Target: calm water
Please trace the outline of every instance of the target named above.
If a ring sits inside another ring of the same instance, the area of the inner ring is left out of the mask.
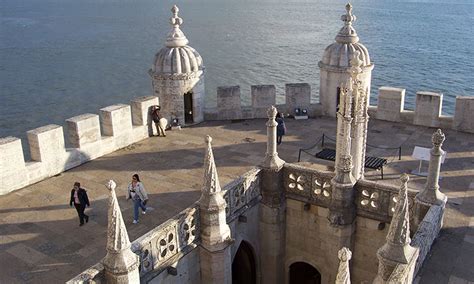
[[[170,8],[176,2],[181,9],[180,15],[184,20],[183,30],[194,48],[202,55],[207,71],[206,82],[207,106],[215,105],[216,87],[220,85],[241,85],[244,104],[250,104],[250,84],[277,84],[278,101],[283,101],[284,83],[307,82],[311,84],[315,102],[319,89],[319,69],[317,63],[321,58],[324,48],[332,42],[342,24],[339,16],[344,13],[345,1],[289,0],[195,0],[189,1],[137,0],[0,0],[0,137],[13,136],[24,137],[27,130],[51,123],[63,125],[66,118],[85,113],[98,113],[99,108],[118,103],[128,103],[131,98],[151,94],[151,83],[147,73],[152,63],[154,55],[163,45],[169,26]],[[455,95],[474,95],[473,79],[474,69],[473,51],[474,41],[474,5],[472,0],[450,3],[432,1],[411,1],[375,0],[371,1],[352,1],[357,19],[355,26],[361,40],[368,48],[375,66],[372,82],[372,103],[376,103],[377,89],[383,85],[407,88],[407,105],[413,109],[415,91],[422,90],[440,91],[444,93],[443,113],[453,114]]]

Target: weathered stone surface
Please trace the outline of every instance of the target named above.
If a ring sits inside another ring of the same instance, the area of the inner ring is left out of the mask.
[[[456,96],[456,104],[454,118],[454,123],[453,128],[458,130],[467,132],[474,133],[474,97],[470,96]]]
[[[442,106],[443,95],[441,93],[427,92],[421,91],[416,93],[416,103],[415,114],[413,123],[417,125],[429,126],[430,127],[435,127],[439,126],[439,118],[441,114]]]
[[[401,113],[404,109],[405,93],[405,89],[400,88],[386,87],[385,86],[379,88],[378,102],[376,116],[377,119],[397,122],[401,121]]]
[[[69,141],[72,147],[76,148],[80,148],[85,145],[91,143],[98,142],[101,138],[99,116],[95,114],[84,114],[77,116],[73,117],[66,120],[67,127],[68,133],[67,131]]]
[[[151,110],[151,106],[159,104],[158,98],[154,96],[146,96],[142,97],[139,97],[132,100],[131,101],[132,125],[147,126],[153,123],[152,122],[150,114]]]
[[[303,109],[310,105],[311,88],[309,84],[305,83],[293,83],[291,84],[285,84],[286,102],[286,111],[291,114],[294,114],[294,109],[299,108]]]
[[[241,99],[240,86],[224,86],[217,88],[217,107],[219,111],[219,119],[225,120],[236,119],[241,119],[242,115],[241,106]]]
[[[266,118],[266,110],[271,106],[276,105],[276,89],[274,85],[251,85],[251,94],[253,113],[253,118]]]
[[[0,196],[7,193],[18,187],[26,186],[28,180],[27,175],[22,147],[21,140],[15,137],[0,138]]]

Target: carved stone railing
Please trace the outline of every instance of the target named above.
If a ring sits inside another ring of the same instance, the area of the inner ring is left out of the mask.
[[[103,265],[100,262],[87,269],[75,277],[66,282],[66,284],[77,284],[88,283],[92,284],[105,283],[104,274],[104,269]]]
[[[177,215],[147,233],[132,243],[132,251],[140,256],[140,276],[141,280],[146,282],[154,277],[200,244],[200,227],[199,206],[196,204],[184,210]]]
[[[260,191],[260,169],[254,168],[244,174],[235,180],[223,187],[224,197],[227,205],[226,208],[226,215],[227,223],[231,222],[249,208],[253,206],[259,202],[261,198]]]
[[[299,201],[306,202],[324,207],[328,207],[331,199],[332,191],[331,179],[334,177],[334,173],[330,172],[322,171],[298,165],[290,164],[285,164],[283,171],[283,179],[285,191],[287,198],[291,198]]]
[[[419,256],[416,263],[416,267],[414,273],[415,276],[421,267],[434,241],[437,237],[442,226],[445,207],[445,203],[441,205],[432,205],[424,217],[412,239],[411,246],[419,249]]]
[[[395,207],[398,201],[399,188],[400,187],[388,184],[384,184],[366,180],[360,180],[355,184],[356,196],[355,200],[357,208],[357,215],[384,222],[390,222],[395,210]],[[408,199],[410,214],[411,224],[414,224],[413,219],[414,215],[414,199],[416,194],[417,193],[409,189],[408,192]]]

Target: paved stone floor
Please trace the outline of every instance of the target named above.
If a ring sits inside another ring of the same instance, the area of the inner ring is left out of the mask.
[[[0,283],[58,283],[66,281],[100,260],[105,254],[107,218],[107,191],[104,185],[109,178],[118,182],[117,194],[131,240],[135,239],[190,205],[198,199],[203,178],[204,137],[207,133],[213,137],[214,154],[221,184],[226,184],[258,163],[263,159],[266,148],[266,136],[265,119],[251,121],[229,122],[207,122],[178,131],[170,131],[167,138],[156,137],[150,138],[49,179],[0,197]],[[441,189],[450,197],[443,230],[417,280],[422,283],[474,283],[474,188],[474,135],[447,130],[444,149],[448,151],[448,157],[442,168]],[[398,182],[399,174],[417,168],[418,162],[410,158],[414,145],[431,147],[431,135],[435,129],[371,120],[368,138],[369,144],[391,147],[403,145],[402,160],[397,160],[396,151],[383,151],[369,148],[369,154],[388,157],[390,163],[386,168],[384,182]],[[288,133],[278,150],[282,158],[288,162],[297,162],[299,149],[315,143],[323,133],[335,137],[335,119],[318,118],[304,121],[286,120]],[[139,173],[150,196],[150,206],[154,208],[149,214],[142,216],[138,225],[132,224],[132,204],[124,199],[125,189],[133,173]],[[85,212],[90,215],[89,223],[80,228],[75,210],[68,205],[70,191],[75,180],[81,182],[88,191],[92,205]],[[425,178],[410,175],[410,188],[420,188],[424,184]],[[303,161],[319,163],[323,167],[331,168],[333,163],[314,159],[308,155],[303,155]],[[368,170],[365,177],[380,181],[379,172]]]

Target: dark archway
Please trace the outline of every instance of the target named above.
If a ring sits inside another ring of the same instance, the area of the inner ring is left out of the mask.
[[[290,265],[289,282],[291,284],[321,284],[321,275],[317,269],[310,265],[304,262],[296,262]]]
[[[191,91],[184,94],[184,104],[185,120],[185,124],[189,124],[194,122],[193,116],[194,118],[193,111],[193,95],[192,91]]]
[[[254,256],[251,248],[249,244],[244,241],[242,241],[232,263],[232,284],[256,284],[256,264]]]

